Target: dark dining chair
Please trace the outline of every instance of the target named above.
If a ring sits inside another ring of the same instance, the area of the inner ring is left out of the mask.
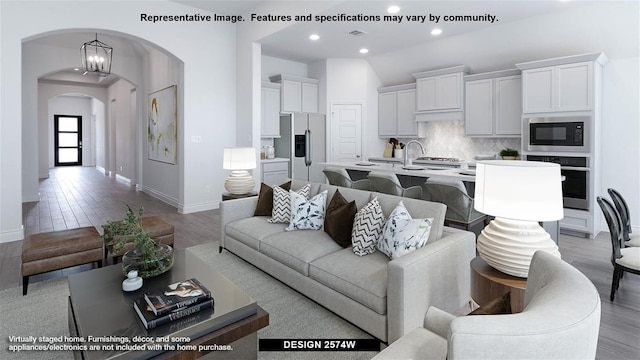
[[[597,197],[597,201],[600,206],[606,220],[610,232],[612,247],[612,251],[611,262],[614,268],[611,291],[609,300],[614,301],[615,293],[619,288],[620,281],[625,271],[640,275],[640,247],[624,247],[621,228],[623,227],[619,216],[613,205],[606,199],[601,197]]]
[[[622,228],[621,227],[622,236],[624,243],[624,247],[640,247],[640,234],[631,234],[632,231],[631,226],[630,217],[630,213],[629,208],[625,200],[619,192],[612,188],[610,188],[607,190],[611,198],[620,217]]]
[[[368,179],[352,180],[349,174],[345,168],[337,167],[333,167],[327,166],[323,171],[323,172],[329,183],[332,185],[351,188],[363,190],[370,190],[370,183]]]

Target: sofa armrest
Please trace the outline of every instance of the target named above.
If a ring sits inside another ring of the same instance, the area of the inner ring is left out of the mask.
[[[252,217],[256,209],[258,197],[250,197],[231,200],[223,201],[220,202],[221,232],[220,246],[224,248],[225,236],[225,228],[226,224],[242,219]]]
[[[425,315],[423,326],[426,329],[432,332],[445,339],[447,339],[451,324],[451,322],[457,317],[435,307],[431,306],[427,311]]]
[[[421,327],[424,315],[430,306],[434,306],[452,314],[470,301],[470,262],[476,256],[475,241],[475,235],[471,232],[445,227],[442,238],[429,243],[424,247],[389,262],[388,267],[387,307],[388,323],[388,339],[390,343],[417,327]]]

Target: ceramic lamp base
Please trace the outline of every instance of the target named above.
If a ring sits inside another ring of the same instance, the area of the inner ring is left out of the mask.
[[[248,171],[244,170],[235,170],[230,173],[229,177],[225,180],[225,188],[228,192],[232,194],[239,195],[248,193],[253,190],[255,183],[253,178]]]
[[[560,257],[558,247],[547,232],[536,221],[522,221],[499,218],[495,218],[482,232],[477,241],[477,249],[481,258],[494,268],[504,273],[518,277],[527,278],[532,255],[539,249]]]

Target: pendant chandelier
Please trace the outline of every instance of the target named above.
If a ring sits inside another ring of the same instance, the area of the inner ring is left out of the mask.
[[[106,75],[110,74],[113,48],[106,44],[98,40],[96,32],[96,38],[92,41],[84,43],[81,48],[82,66],[85,74]]]

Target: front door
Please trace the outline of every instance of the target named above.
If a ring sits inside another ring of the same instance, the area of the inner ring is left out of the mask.
[[[335,162],[353,162],[362,160],[361,126],[362,118],[362,104],[336,104],[332,106],[332,133],[331,159]]]
[[[54,115],[54,142],[55,166],[67,166],[82,165],[82,116],[68,115]]]

